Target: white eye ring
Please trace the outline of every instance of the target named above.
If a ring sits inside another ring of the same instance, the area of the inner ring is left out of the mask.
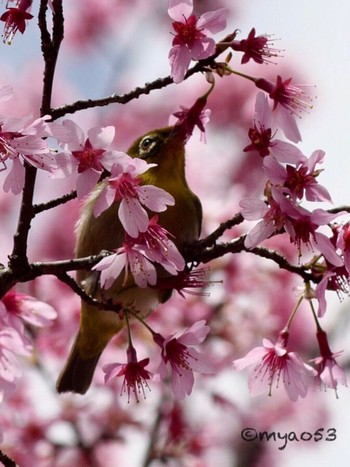
[[[153,136],[145,136],[141,141],[139,145],[139,151],[140,157],[146,157],[151,155],[155,149],[158,143],[158,139],[151,137]]]

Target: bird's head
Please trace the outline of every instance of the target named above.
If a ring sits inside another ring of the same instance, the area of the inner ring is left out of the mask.
[[[132,157],[137,157],[142,159],[149,163],[157,164],[157,166],[147,171],[143,176],[144,182],[153,184],[156,179],[158,185],[161,180],[171,177],[184,177],[185,155],[185,138],[184,134],[178,126],[152,130],[137,139],[126,152]]]

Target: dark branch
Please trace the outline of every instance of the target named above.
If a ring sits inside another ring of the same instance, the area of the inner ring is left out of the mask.
[[[34,215],[36,215],[44,211],[54,208],[58,206],[66,203],[76,198],[77,194],[76,190],[73,190],[73,191],[58,198],[49,201],[44,203],[38,204],[33,206]]]
[[[114,94],[103,98],[97,99],[80,100],[70,104],[49,110],[53,120],[60,118],[67,114],[71,114],[83,110],[96,107],[100,107],[116,103],[121,104],[125,104],[143,95],[147,95],[154,90],[159,90],[168,86],[173,83],[173,79],[169,76],[157,79],[153,82],[147,83],[142,87],[138,87],[132,91],[121,95]],[[187,79],[196,73],[203,72],[212,67],[215,68],[215,60],[227,47],[225,44],[218,43],[215,54],[209,58],[199,61],[191,68],[187,72],[184,79]],[[229,42],[229,40],[232,35],[230,35],[223,39],[222,43]]]

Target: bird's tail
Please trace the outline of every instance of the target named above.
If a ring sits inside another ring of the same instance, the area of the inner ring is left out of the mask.
[[[102,350],[96,355],[87,358],[83,358],[80,354],[78,345],[79,335],[76,338],[66,363],[56,383],[56,388],[58,393],[71,392],[85,394],[91,384],[95,369],[101,354]]]

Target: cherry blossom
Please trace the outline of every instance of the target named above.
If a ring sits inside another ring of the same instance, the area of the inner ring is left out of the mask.
[[[91,269],[101,271],[101,276],[100,278],[101,286],[107,289],[111,287],[114,282],[119,276],[123,270],[125,270],[124,283],[128,279],[129,268],[135,280],[135,283],[140,287],[146,287],[149,285],[155,285],[157,277],[156,270],[153,264],[148,259],[143,252],[143,250],[131,237],[124,242],[122,247],[115,251],[117,252],[104,258]]]
[[[105,383],[107,384],[113,377],[124,376],[124,380],[122,385],[121,392],[127,392],[128,396],[128,403],[130,400],[130,394],[132,392],[137,402],[139,402],[139,395],[142,393],[145,399],[145,387],[149,388],[147,380],[151,379],[152,375],[153,374],[144,368],[149,364],[149,358],[138,361],[135,348],[130,344],[127,349],[127,364],[118,363],[108,364],[102,367],[105,374]]]
[[[148,215],[143,206],[154,212],[161,212],[175,203],[173,196],[161,188],[151,185],[141,185],[141,180],[140,175],[155,165],[149,164],[140,159],[133,159],[126,155],[122,163],[113,164],[111,171],[111,175],[104,184],[94,208],[94,216],[99,216],[102,212],[110,207],[114,201],[120,201],[120,205],[118,209],[118,215],[123,227],[129,236],[136,238],[140,232],[144,232],[147,230],[149,221]]]
[[[252,395],[258,395],[266,392],[271,395],[273,386],[278,387],[281,380],[289,398],[293,401],[297,401],[299,397],[303,398],[306,397],[313,375],[312,368],[305,364],[297,353],[289,351],[287,347],[289,335],[289,332],[284,330],[281,333],[275,345],[268,339],[263,339],[263,346],[252,349],[245,357],[235,360],[233,365],[236,370],[240,371],[251,365],[255,366],[249,378],[249,390]]]
[[[270,154],[280,162],[296,164],[306,158],[299,149],[293,144],[275,138],[278,131],[274,126],[274,115],[271,107],[269,104],[267,96],[260,91],[257,95],[255,103],[255,111],[253,119],[253,127],[249,128],[248,135],[251,143],[244,148],[244,152],[254,151],[258,152],[262,158]]]
[[[303,161],[298,161],[295,167],[289,163],[285,168],[276,159],[270,156],[264,158],[263,166],[270,181],[274,184],[280,185],[288,189],[288,192],[294,200],[301,199],[305,196],[308,201],[323,201],[332,202],[330,195],[327,189],[318,183],[316,178],[319,174],[321,170],[315,170],[316,164],[323,162],[325,153],[320,150],[315,150],[309,158],[305,157]]]
[[[335,247],[329,238],[324,234],[316,230],[321,226],[326,225],[337,217],[339,213],[330,213],[321,209],[316,209],[311,212],[304,208],[293,204],[286,198],[282,198],[280,205],[282,210],[285,215],[285,228],[290,237],[291,242],[296,244],[300,253],[302,243],[308,246],[313,250],[320,251],[331,264],[338,267],[343,266],[343,261],[337,253]]]
[[[32,4],[32,0],[17,0],[17,7],[8,7],[6,12],[1,15],[0,20],[5,22],[3,37],[4,43],[12,44],[11,43],[17,31],[23,34],[26,28],[26,22],[34,17],[27,11],[31,9]]]
[[[186,331],[177,338],[171,335],[166,338],[157,333],[153,333],[153,339],[161,347],[161,361],[156,373],[158,373],[162,379],[166,378],[168,373],[167,366],[169,364],[171,371],[171,385],[173,393],[178,400],[184,399],[186,395],[191,395],[194,382],[194,371],[202,373],[212,373],[214,369],[212,365],[205,356],[190,346],[196,345],[202,343],[206,337],[210,329],[206,325],[204,320],[195,323]]]
[[[205,143],[206,141],[205,127],[210,119],[211,109],[203,109],[206,104],[206,99],[199,98],[192,107],[189,108],[185,106],[180,105],[181,110],[171,114],[177,118],[175,125],[183,131],[184,135],[184,141],[188,140],[192,134],[196,126],[198,127],[201,133],[200,140]]]
[[[236,51],[243,52],[241,63],[243,64],[248,63],[250,59],[254,60],[257,64],[268,63],[272,61],[268,60],[272,57],[278,57],[280,51],[271,47],[269,43],[271,40],[268,35],[263,34],[263,35],[256,36],[256,32],[255,28],[252,28],[246,39],[240,40],[233,40],[230,44],[231,48]]]
[[[317,338],[319,346],[320,352],[320,357],[313,360],[317,367],[316,384],[322,387],[328,387],[334,389],[336,392],[339,382],[346,386],[346,377],[343,369],[337,364],[336,359],[342,352],[333,353],[330,348],[328,343],[327,334],[323,330],[319,329],[317,332]]]
[[[8,162],[12,162],[12,166],[5,179],[3,188],[5,192],[12,191],[13,194],[18,194],[22,191],[24,184],[24,161],[37,168],[51,172],[55,166],[55,159],[49,148],[47,141],[43,139],[50,135],[51,133],[48,121],[52,117],[48,116],[42,117],[33,121],[31,116],[22,118],[6,117],[0,115],[0,162],[3,170],[7,169]]]
[[[310,96],[306,93],[304,89],[307,85],[291,85],[292,77],[284,81],[278,74],[275,84],[263,78],[255,79],[255,84],[258,88],[264,90],[274,102],[273,109],[276,115],[276,122],[281,128],[288,139],[296,143],[301,141],[301,136],[295,120],[295,115],[299,116],[301,112],[312,108]]]
[[[97,264],[92,269],[101,271],[101,285],[106,288],[109,288],[124,269],[125,270],[124,283],[127,279],[130,270],[135,280],[136,284],[140,287],[154,286],[156,284],[157,276],[155,267],[152,262],[157,262],[168,272],[175,275],[185,267],[185,261],[175,245],[169,238],[170,234],[162,227],[158,223],[158,217],[154,216],[149,222],[148,229],[144,232],[140,233],[137,238],[132,238],[126,234],[124,244],[115,253],[104,258]]]
[[[336,291],[336,292],[340,299],[342,295],[349,295],[350,290],[349,285],[349,274],[345,266],[336,267],[329,263],[328,262],[327,268],[323,274],[321,281],[316,285],[315,292],[315,297],[318,303],[317,317],[323,317],[325,313],[327,308],[326,295],[326,290]]]
[[[172,235],[168,231],[158,224],[158,216],[156,215],[150,219],[147,231],[141,233],[135,242],[139,244],[143,249],[144,253],[150,260],[161,264],[163,268],[173,275],[176,275],[178,272],[183,270],[185,266],[185,261],[173,241],[168,238]]]
[[[244,218],[250,221],[261,219],[261,221],[257,223],[253,229],[248,232],[244,242],[245,246],[250,249],[255,247],[264,240],[268,238],[272,235],[283,231],[286,216],[280,205],[284,195],[276,189],[272,188],[271,190],[271,194],[268,198],[268,204],[261,200],[254,198],[244,198],[240,201],[241,213]]]
[[[33,297],[22,293],[15,292],[14,290],[11,290],[6,293],[2,299],[2,302],[6,308],[8,315],[8,324],[17,329],[18,325],[16,324],[19,320],[24,321],[31,325],[38,327],[46,327],[52,324],[52,322],[57,316],[57,312],[52,306]]]
[[[170,16],[174,21],[172,24],[175,32],[175,36],[172,43],[172,47],[169,53],[169,58],[171,66],[171,75],[175,83],[181,82],[184,78],[190,64],[191,60],[199,60],[207,58],[214,54],[216,49],[215,41],[209,35],[222,31],[226,26],[226,18],[228,14],[228,10],[223,8],[212,12],[205,13],[199,18],[192,14],[193,8],[193,4],[192,0],[169,0],[169,5],[168,12]]]
[[[65,141],[62,145],[64,151],[57,154],[56,159],[58,166],[54,173],[54,177],[65,177],[77,171],[78,173],[76,184],[78,198],[84,197],[91,191],[98,181],[104,169],[110,171],[114,163],[125,158],[126,154],[112,150],[110,147],[113,141],[115,133],[115,128],[111,126],[105,127],[94,127],[87,131],[87,137],[85,137],[83,130],[74,122],[70,120],[66,120],[62,122],[62,127],[67,130],[69,136],[65,136]],[[53,132],[62,142],[62,135]]]

